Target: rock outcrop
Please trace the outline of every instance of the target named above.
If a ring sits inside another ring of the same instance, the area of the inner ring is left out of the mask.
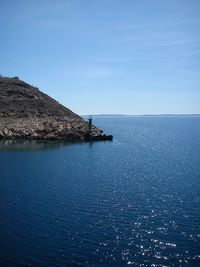
[[[76,114],[47,95],[43,93],[37,88],[28,84],[16,77],[12,78],[0,77],[0,138],[19,138],[42,139],[56,139],[85,140],[93,138],[96,139],[101,138],[104,136],[100,130],[93,126],[88,137],[89,124]]]

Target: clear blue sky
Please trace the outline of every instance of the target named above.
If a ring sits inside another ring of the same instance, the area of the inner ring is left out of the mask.
[[[194,0],[55,0],[0,0],[0,73],[6,76],[18,76],[22,79],[36,86],[79,114],[119,113],[124,114],[194,113],[200,113],[200,0]]]

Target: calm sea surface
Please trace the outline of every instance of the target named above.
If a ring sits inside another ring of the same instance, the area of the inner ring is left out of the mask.
[[[114,135],[114,141],[74,144],[69,144],[62,142],[0,142],[0,266],[141,266],[200,266],[200,117],[96,117],[93,122],[108,133]]]

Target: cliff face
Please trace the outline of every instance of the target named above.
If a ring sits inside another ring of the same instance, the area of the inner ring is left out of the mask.
[[[85,139],[88,132],[88,123],[86,122],[80,117],[67,108],[60,104],[56,101],[36,88],[16,78],[0,77],[0,138],[16,138],[18,137],[36,139]],[[101,136],[101,131],[92,126],[91,135],[95,137]]]

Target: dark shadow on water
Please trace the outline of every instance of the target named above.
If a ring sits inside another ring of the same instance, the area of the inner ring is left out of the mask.
[[[36,140],[16,139],[3,139],[1,140],[0,141],[0,151],[19,151],[38,150],[55,149],[60,148],[66,146],[77,144],[82,144],[82,142],[74,141],[75,142],[63,140]]]

